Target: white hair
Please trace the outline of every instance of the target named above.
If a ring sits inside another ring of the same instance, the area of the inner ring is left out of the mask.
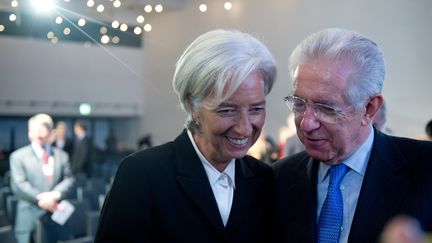
[[[267,95],[271,90],[276,77],[276,65],[273,57],[265,45],[251,35],[237,31],[231,31],[218,29],[208,32],[200,36],[191,43],[184,52],[178,61],[173,79],[173,87],[179,98],[182,109],[188,114],[186,121],[186,126],[193,132],[196,128],[192,118],[192,110],[200,107],[204,105],[210,109],[214,108],[231,96],[240,85],[246,78],[246,77],[257,70],[262,76],[265,84],[265,95]],[[203,99],[213,94],[215,98],[211,104],[202,104]]]
[[[348,61],[353,69],[353,73],[350,87],[348,91],[347,96],[350,101],[355,108],[360,108],[371,96],[381,93],[383,84],[385,77],[385,65],[383,55],[374,42],[356,32],[337,28],[330,28],[313,34],[308,37],[295,48],[290,57],[289,68],[291,77],[294,78],[294,74],[297,67],[301,64],[309,63],[314,61],[327,62]]]

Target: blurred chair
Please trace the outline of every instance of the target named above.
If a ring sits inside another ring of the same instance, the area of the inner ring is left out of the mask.
[[[3,243],[16,243],[16,241],[13,230],[12,226],[8,225],[10,226],[6,226],[0,227],[0,242]]]
[[[80,238],[87,236],[87,214],[90,210],[90,206],[87,200],[84,199],[80,201],[78,200],[68,200],[74,207],[75,209],[71,216],[63,226],[60,226],[52,221],[47,219],[42,218],[38,220],[36,230],[36,243],[48,243],[60,241],[67,241]],[[47,216],[51,216],[48,213]]]
[[[89,236],[85,236],[87,237],[76,238],[78,239],[67,240],[63,241],[64,240],[58,241],[56,242],[59,243],[93,243],[93,237]]]
[[[6,210],[6,200],[9,195],[13,195],[12,190],[11,192],[11,188],[7,187],[1,187],[0,190],[0,210]]]
[[[6,214],[4,210],[0,210],[0,227],[11,225],[11,224],[7,218]]]
[[[16,212],[18,202],[18,198],[14,195],[8,195],[6,199],[6,215],[8,220],[11,225],[14,225],[15,222]]]
[[[94,237],[96,233],[98,225],[100,215],[100,211],[89,211],[91,212],[87,212],[87,234],[88,236],[92,236]]]

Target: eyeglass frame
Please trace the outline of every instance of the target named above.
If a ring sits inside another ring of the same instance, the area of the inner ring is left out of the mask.
[[[313,113],[316,118],[322,122],[333,124],[338,122],[342,118],[347,118],[348,116],[347,114],[351,109],[352,111],[353,105],[343,109],[338,107],[325,104],[316,102],[309,102],[305,99],[294,95],[289,95],[285,97],[284,96],[283,100],[289,109],[297,116],[301,114],[303,116],[305,113],[308,105],[311,106]],[[300,101],[304,107],[304,108],[300,110],[296,109],[294,103],[296,101]],[[322,110],[326,110],[330,113],[326,114]]]

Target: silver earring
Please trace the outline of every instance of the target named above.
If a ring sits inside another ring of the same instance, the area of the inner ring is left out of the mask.
[[[194,122],[196,126],[200,126],[200,125],[199,121],[194,121]]]

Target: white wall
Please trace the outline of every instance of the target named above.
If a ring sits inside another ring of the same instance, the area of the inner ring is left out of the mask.
[[[268,110],[266,128],[271,136],[276,138],[279,127],[285,124],[288,111],[281,99],[287,95],[291,87],[287,72],[287,61],[289,53],[306,36],[321,29],[329,27],[341,27],[356,30],[376,41],[383,51],[387,62],[388,74],[384,87],[384,95],[387,101],[389,126],[394,130],[395,134],[414,137],[418,134],[422,134],[427,121],[432,118],[431,110],[432,98],[430,91],[432,86],[430,78],[432,70],[430,41],[432,37],[432,1],[428,0],[409,1],[405,0],[359,0],[355,1],[337,0],[320,1],[316,0],[232,0],[234,6],[231,11],[223,10],[223,0],[186,1],[185,7],[147,17],[146,21],[152,24],[154,30],[144,35],[144,44],[142,49],[126,48],[108,48],[113,55],[101,48],[85,48],[80,45],[70,43],[55,45],[37,40],[0,37],[0,99],[7,98],[85,100],[104,102],[132,102],[142,105],[139,131],[125,129],[124,136],[135,137],[140,134],[152,133],[155,145],[171,139],[182,129],[185,116],[178,106],[178,101],[172,89],[171,84],[175,62],[187,45],[195,38],[206,31],[216,28],[234,28],[254,33],[270,48],[278,62],[278,80],[268,99]],[[198,5],[201,1],[208,4],[208,10],[205,14],[198,11]],[[118,58],[127,65],[122,65]]]
[[[94,110],[94,115],[131,116],[142,114],[142,79],[142,55],[139,48],[109,47],[102,48],[95,46],[87,48],[81,43],[69,42],[61,42],[55,45],[46,40],[27,38],[6,37],[2,36],[0,40],[0,97],[0,101],[9,100],[13,103],[8,105],[0,104],[0,114],[10,114],[17,115],[45,111],[60,115],[65,114],[72,114],[79,115],[77,107],[70,106],[75,102],[87,102],[95,105]],[[131,104],[138,105],[137,109],[128,109]],[[33,106],[28,106],[27,101],[34,102]],[[54,102],[58,102],[56,107]]]

